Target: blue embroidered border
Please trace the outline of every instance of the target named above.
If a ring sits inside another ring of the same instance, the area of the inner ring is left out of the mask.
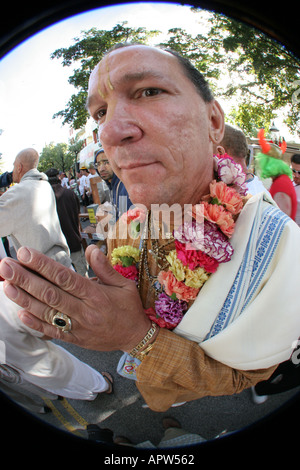
[[[246,251],[241,265],[234,282],[220,312],[205,339],[213,337],[225,328],[240,315],[247,306],[255,294],[268,267],[279,242],[283,230],[287,222],[290,220],[289,217],[274,206],[269,206],[263,212],[258,234],[257,245],[254,258],[251,254],[251,247],[253,235],[256,231],[254,226],[250,235]],[[251,275],[248,284],[245,284],[245,274],[251,269]]]

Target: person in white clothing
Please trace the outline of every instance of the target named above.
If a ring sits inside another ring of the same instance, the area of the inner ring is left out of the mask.
[[[90,181],[92,178],[99,177],[98,173],[97,172],[93,163],[92,162],[89,166],[89,173],[87,179],[87,191],[86,193],[88,197],[89,204],[92,204],[93,202],[92,188],[91,187]]]
[[[80,175],[79,186],[79,190],[83,205],[84,209],[85,211],[86,209],[87,204],[88,206],[86,193],[88,189],[88,171],[86,167],[81,167],[80,170]]]
[[[65,173],[64,172],[60,172],[59,174],[59,178],[61,181],[61,186],[66,188],[68,189],[70,188],[69,179],[67,178]]]
[[[46,175],[37,170],[39,159],[38,153],[33,149],[29,148],[21,151],[15,158],[13,170],[13,181],[15,184],[6,191],[0,198],[0,237],[10,236],[16,252],[22,246],[30,246],[37,249],[67,267],[71,267],[71,260],[68,246],[60,225],[56,209],[55,197]]]

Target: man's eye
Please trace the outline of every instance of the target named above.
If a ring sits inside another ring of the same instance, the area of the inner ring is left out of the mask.
[[[162,93],[162,90],[157,88],[148,88],[144,90],[143,89],[142,96],[147,97],[148,97],[156,96]]]
[[[96,121],[100,121],[106,114],[106,109],[100,109],[102,110],[98,110],[95,115]]]

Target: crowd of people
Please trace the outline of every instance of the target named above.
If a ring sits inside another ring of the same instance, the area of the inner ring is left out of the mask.
[[[0,338],[5,350],[0,366],[0,384],[2,389],[26,406],[34,406],[26,391],[41,396],[41,390],[57,398],[61,396],[92,401],[98,393],[113,393],[113,378],[110,372],[96,371],[50,340],[54,338],[93,350],[107,351],[120,350],[124,353],[118,366],[119,373],[136,381],[137,386],[150,409],[163,412],[173,405],[209,396],[230,395],[251,387],[255,395],[268,395],[268,387],[259,388],[259,383],[272,384],[272,394],[280,381],[280,391],[291,388],[290,369],[294,369],[292,387],[300,384],[299,372],[291,358],[300,334],[300,321],[297,303],[300,263],[300,231],[299,227],[300,193],[300,155],[293,155],[290,165],[283,161],[283,149],[261,136],[261,152],[255,157],[259,174],[253,174],[248,167],[248,144],[243,132],[225,123],[222,108],[213,96],[205,79],[188,61],[175,52],[141,45],[126,45],[107,52],[90,76],[87,109],[99,126],[99,137],[103,148],[95,153],[94,162],[82,168],[75,184],[55,167],[44,173],[37,170],[39,157],[34,149],[25,149],[16,156],[13,171],[0,177],[0,187],[15,183],[0,196],[0,235],[6,244],[2,251],[8,255],[0,264]],[[130,209],[125,223],[130,227],[126,237],[107,239],[107,257],[93,244],[84,253],[79,227],[79,213],[93,202],[90,180],[99,175],[109,189],[101,194],[116,208],[116,224],[119,228],[124,222],[123,214]],[[153,206],[180,207],[180,214],[171,215],[168,237],[162,238],[161,221],[152,217]],[[151,237],[151,224],[158,223],[158,238]],[[16,249],[16,258],[10,256],[7,238]],[[264,185],[264,177],[273,179],[269,192]],[[187,222],[182,215],[186,206],[190,217]],[[126,208],[118,205],[126,197]],[[93,272],[93,278],[88,277],[89,266]]]

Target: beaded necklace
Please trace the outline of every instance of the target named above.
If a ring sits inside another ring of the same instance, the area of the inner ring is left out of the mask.
[[[150,239],[150,249],[147,250],[147,234],[151,233],[151,212],[146,213],[137,208],[126,212],[126,220],[132,230],[140,236],[140,249],[128,245],[120,246],[114,249],[111,256],[111,261],[114,268],[124,276],[135,281],[139,290],[141,289],[142,276],[147,277],[150,287],[155,293],[154,307],[144,310],[150,319],[159,325],[172,330],[180,323],[190,304],[196,298],[204,284],[217,269],[220,263],[229,262],[234,251],[229,241],[234,231],[236,220],[244,205],[247,188],[246,183],[246,175],[239,164],[235,163],[227,154],[220,156],[214,156],[214,170],[215,178],[210,184],[210,191],[208,195],[204,196],[198,204],[191,206],[188,212],[190,218],[174,229],[171,236],[161,244],[155,239]],[[156,277],[149,272],[148,255],[152,256],[160,270]],[[175,245],[175,249],[170,249],[171,244]],[[141,227],[144,222],[144,228],[142,232]]]

